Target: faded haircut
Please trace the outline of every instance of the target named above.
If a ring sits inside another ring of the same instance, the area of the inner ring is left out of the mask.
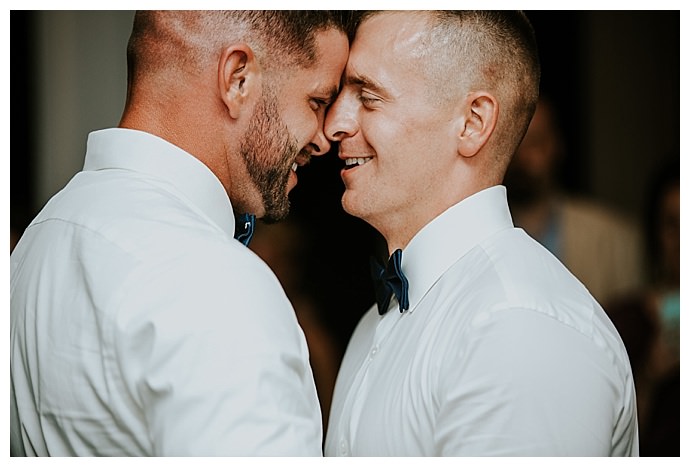
[[[217,60],[223,47],[235,42],[246,42],[252,47],[262,67],[274,71],[289,67],[309,68],[316,60],[316,33],[333,28],[349,35],[352,13],[348,11],[300,10],[278,11],[254,10],[196,11],[139,11],[135,14],[133,26],[127,49],[128,75],[130,83],[141,75],[171,71],[180,71],[190,73],[200,72],[207,64]]]
[[[448,62],[441,72],[446,73],[451,72],[464,79],[463,88],[469,91],[485,89],[496,94],[502,107],[495,132],[497,137],[494,141],[497,157],[506,165],[516,150],[525,134],[536,107],[539,95],[540,65],[535,34],[531,24],[523,12],[515,11],[437,11],[434,16],[431,36],[438,42],[446,43]]]

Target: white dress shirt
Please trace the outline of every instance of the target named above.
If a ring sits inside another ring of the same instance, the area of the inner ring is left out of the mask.
[[[328,456],[623,456],[638,455],[636,404],[632,375],[624,345],[604,311],[585,288],[544,248],[512,224],[504,187],[497,185],[457,203],[422,229],[403,251],[402,268],[409,281],[410,310],[400,314],[394,297],[387,313],[380,317],[375,306],[363,317],[352,336],[338,376],[330,417],[325,450]]]
[[[11,449],[13,454],[69,456],[254,456],[321,455],[321,416],[304,337],[291,305],[273,273],[254,253],[233,238],[235,220],[227,194],[214,174],[193,156],[159,138],[136,130],[110,129],[89,134],[85,166],[62,191],[53,197],[30,225],[11,256]]]

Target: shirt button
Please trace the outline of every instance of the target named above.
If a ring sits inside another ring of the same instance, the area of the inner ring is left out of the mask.
[[[347,443],[343,438],[340,443],[340,454],[343,455],[347,455],[348,453],[348,448]]]
[[[370,353],[370,357],[373,358],[377,353],[379,348],[378,345],[376,345],[371,349]]]

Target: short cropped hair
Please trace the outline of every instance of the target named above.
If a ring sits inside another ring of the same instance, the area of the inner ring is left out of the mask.
[[[309,68],[316,59],[316,33],[333,28],[347,34],[352,16],[349,11],[299,10],[276,11],[260,10],[228,10],[224,11],[139,11],[135,14],[133,26],[127,49],[128,73],[130,81],[142,75],[169,70],[183,71],[192,73],[197,72],[210,61],[217,60],[224,46],[236,42],[246,42],[252,47],[261,65],[267,69],[274,70],[290,66]]]
[[[498,157],[509,160],[517,149],[526,132],[537,105],[539,95],[540,67],[536,38],[531,24],[524,13],[517,11],[440,11],[435,13],[432,35],[446,42],[449,48],[449,53],[456,64],[448,69],[468,80],[464,84],[470,91],[486,87],[497,94],[503,107],[503,118],[499,117],[496,132],[503,146],[498,149]]]

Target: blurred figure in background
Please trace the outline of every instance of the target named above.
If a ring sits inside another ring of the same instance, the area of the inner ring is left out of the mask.
[[[566,150],[555,107],[547,97],[541,96],[528,130],[509,167],[504,182],[508,189],[508,198],[515,224],[523,229],[546,247],[563,262],[577,278],[581,280],[597,300],[604,301],[621,292],[639,286],[641,282],[641,252],[640,235],[635,226],[621,215],[593,201],[571,197],[565,194],[558,179],[558,172]]]
[[[638,417],[640,425],[640,454],[646,456],[680,456],[680,187],[679,160],[674,158],[660,168],[650,186],[645,220],[647,273],[646,285],[615,297],[607,304],[606,309],[621,335],[628,350],[635,379],[638,404]]]
[[[663,360],[673,366],[679,358],[680,336],[680,186],[679,159],[675,159],[661,170],[651,187],[647,215],[647,228],[650,293],[657,312],[654,316],[659,323],[662,343],[666,354]]]
[[[549,98],[542,95],[527,133],[512,161],[505,179],[515,224],[520,226],[560,258],[602,304],[617,328],[626,346],[635,380],[640,431],[640,455],[679,455],[679,356],[680,206],[679,171],[678,159],[673,160],[659,171],[649,190],[646,212],[644,238],[635,225],[619,214],[596,202],[572,197],[565,194],[559,182],[558,171],[566,150],[556,110]]]

